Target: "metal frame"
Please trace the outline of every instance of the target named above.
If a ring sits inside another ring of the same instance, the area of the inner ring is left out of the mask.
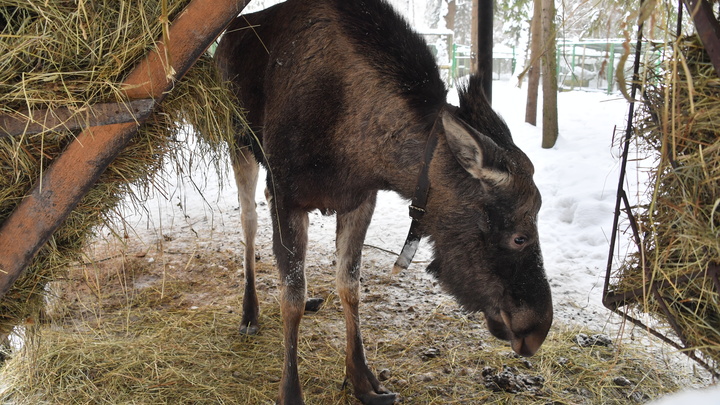
[[[625,180],[629,149],[633,131],[633,120],[636,94],[639,88],[639,70],[643,23],[639,23],[631,94],[631,101],[629,106],[628,117],[621,158],[621,167],[618,185],[614,218],[606,271],[602,300],[604,306],[668,344],[674,347],[705,368],[716,378],[720,378],[720,371],[712,366],[697,354],[695,349],[689,345],[683,332],[676,321],[660,291],[666,283],[662,280],[656,280],[643,287],[631,291],[619,292],[610,290],[610,280],[612,271],[613,255],[619,231],[618,226],[623,210],[629,221],[635,244],[642,250],[642,240],[637,222],[632,212],[628,198],[623,186]],[[670,325],[680,341],[679,343],[651,327],[621,308],[623,306],[650,295],[655,298]],[[711,277],[718,293],[720,293],[720,263],[709,263],[706,270],[678,280],[680,284],[685,283],[697,277]],[[719,43],[720,30],[708,33],[708,25],[699,25],[696,19],[696,26],[703,42]],[[720,47],[718,47],[718,64],[715,65],[712,51],[708,50],[716,70],[720,73]],[[651,280],[651,269],[643,263],[643,271],[648,275],[647,279]],[[690,9],[690,3],[696,0],[684,0]],[[682,2],[679,9],[681,19],[682,7]],[[716,25],[718,21],[710,14]],[[705,3],[707,0],[697,0]]]
[[[132,100],[124,104],[112,103],[100,103],[77,109],[65,107],[27,111],[16,114],[0,114],[0,138],[10,136],[35,134],[47,131],[64,130],[75,130],[87,127],[98,126],[139,121],[144,121],[149,115],[156,102],[151,99],[143,99],[139,100]]]
[[[44,173],[24,199],[0,226],[0,297],[4,296],[24,270],[31,264],[33,258],[94,184],[103,172],[131,140],[143,120],[141,116],[135,116],[133,121],[85,128]],[[157,105],[228,25],[242,10],[250,0],[193,0],[170,26],[166,43],[159,39],[156,49],[150,52],[129,74],[123,83],[124,92],[129,100],[150,99]]]

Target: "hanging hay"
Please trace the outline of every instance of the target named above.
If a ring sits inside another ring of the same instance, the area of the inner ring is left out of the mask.
[[[179,238],[149,250],[143,244],[141,256],[132,245],[98,254],[111,260],[93,261],[71,268],[67,278],[51,285],[55,300],[43,322],[31,326],[42,330],[34,344],[29,345],[3,367],[2,401],[15,404],[273,404],[278,397],[283,351],[280,306],[277,300],[277,278],[268,246],[257,265],[262,330],[256,336],[240,336],[239,331],[242,273],[235,249],[221,249],[207,237],[186,252],[176,248],[187,244]],[[689,385],[687,369],[663,362],[661,357],[636,344],[625,346],[595,332],[555,324],[538,355],[528,359],[514,355],[508,346],[486,332],[482,315],[462,313],[450,297],[440,295],[428,280],[404,273],[402,283],[386,281],[386,266],[364,265],[363,272],[365,280],[361,318],[368,361],[388,389],[398,392],[408,404],[616,404],[641,403]],[[303,317],[299,345],[299,365],[306,403],[315,404],[359,404],[343,384],[345,340],[344,319],[339,298],[334,293],[334,267],[329,264],[313,266],[309,295],[327,297],[320,312]]]
[[[0,12],[0,114],[18,113],[63,107],[76,111],[95,103],[124,102],[120,84],[126,75],[153,47],[154,42],[163,36],[163,21],[171,21],[189,1],[143,0],[130,2],[114,0],[90,1],[1,0]],[[106,223],[110,211],[129,193],[141,201],[153,188],[153,180],[169,157],[188,170],[193,157],[180,152],[183,128],[190,124],[203,140],[194,152],[218,161],[225,144],[222,138],[232,134],[232,124],[240,114],[230,94],[223,90],[218,76],[209,58],[204,57],[194,66],[141,128],[130,144],[108,169],[37,256],[32,265],[0,303],[0,335],[6,335],[18,322],[37,317],[47,282],[63,276],[66,266],[81,257],[81,248],[96,226]],[[78,132],[60,131],[0,138],[0,223],[7,218],[42,173],[74,138]]]
[[[720,140],[718,136],[720,113],[720,80],[697,37],[682,38],[663,51],[666,61],[655,69],[649,69],[648,85],[645,92],[645,109],[638,122],[638,142],[658,159],[650,172],[648,203],[641,206],[637,217],[641,242],[639,252],[630,256],[619,271],[613,288],[618,292],[639,291],[639,297],[630,307],[655,315],[666,325],[676,324],[675,332],[688,350],[699,350],[710,367],[720,373],[720,284],[715,270],[720,262]],[[652,283],[658,287],[658,294],[651,292]]]

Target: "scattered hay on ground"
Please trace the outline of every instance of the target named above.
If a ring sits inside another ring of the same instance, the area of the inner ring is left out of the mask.
[[[33,325],[41,333],[2,369],[6,387],[2,397],[17,404],[114,403],[203,403],[272,404],[277,397],[282,363],[282,328],[277,299],[277,281],[270,255],[258,263],[258,289],[261,302],[261,334],[249,338],[238,335],[242,280],[241,263],[235,252],[211,245],[172,254],[154,249],[125,247],[118,258],[115,251],[105,253],[111,260],[89,263],[71,269],[68,280],[52,283],[54,298],[42,323]],[[516,357],[507,345],[488,334],[481,315],[462,313],[450,298],[441,294],[425,279],[406,274],[390,280],[383,269],[365,265],[365,283],[361,313],[368,360],[388,388],[397,392],[410,404],[512,404],[615,404],[642,403],[687,384],[675,374],[684,374],[637,345],[630,347],[594,332],[556,324],[538,355],[528,359]],[[303,317],[299,347],[301,379],[308,404],[357,404],[350,388],[343,388],[345,334],[340,302],[332,292],[335,271],[329,266],[313,266],[309,276],[310,295],[326,297],[326,305],[317,313]]]
[[[163,37],[163,21],[171,21],[189,1],[144,0],[131,3],[111,0],[90,2],[30,0],[3,0],[0,9],[0,114],[26,114],[30,111],[66,107],[82,116],[84,107],[101,102],[125,102],[120,85],[125,76],[152,48],[155,41]],[[218,158],[225,147],[223,137],[231,141],[233,121],[240,116],[236,101],[224,90],[209,58],[204,57],[173,90],[125,149],[37,256],[31,267],[0,303],[0,337],[9,333],[15,325],[29,318],[35,318],[43,304],[44,286],[52,280],[63,277],[66,266],[82,258],[82,247],[96,226],[106,223],[110,213],[126,195],[135,193],[138,200],[162,185],[160,173],[166,159],[172,159],[187,170],[204,155],[210,161],[223,162],[228,159]],[[8,217],[44,171],[78,133],[55,128],[39,134],[0,138],[0,224]],[[191,124],[204,141],[197,145],[194,156],[177,153],[179,143],[187,141],[182,128]]]
[[[639,146],[657,159],[650,171],[648,202],[638,208],[639,235],[642,239],[640,251],[627,259],[613,281],[616,292],[638,291],[639,298],[629,307],[633,310],[648,312],[660,318],[665,325],[677,324],[679,334],[690,348],[699,350],[711,368],[720,374],[720,289],[719,274],[711,272],[712,266],[720,271],[720,140],[717,123],[720,119],[720,80],[697,37],[688,37],[669,44],[663,50],[662,63],[651,63],[644,98],[644,110],[637,124]],[[663,311],[663,304],[650,290],[650,284],[655,282],[670,314]],[[667,325],[668,335],[675,335]]]

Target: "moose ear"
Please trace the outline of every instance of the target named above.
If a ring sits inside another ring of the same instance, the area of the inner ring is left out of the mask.
[[[510,176],[507,172],[490,167],[484,160],[484,156],[491,156],[501,152],[499,147],[493,140],[477,131],[473,134],[463,122],[449,113],[444,112],[442,116],[442,121],[448,145],[452,153],[463,168],[474,177],[481,180],[488,180],[497,183],[505,182]]]

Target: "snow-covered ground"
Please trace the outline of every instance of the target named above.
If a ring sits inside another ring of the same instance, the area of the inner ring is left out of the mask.
[[[622,137],[627,115],[628,102],[616,95],[610,96],[596,92],[564,92],[558,94],[560,133],[556,146],[551,149],[541,149],[541,128],[524,123],[526,90],[517,88],[515,81],[494,81],[493,105],[508,123],[516,143],[529,155],[536,168],[535,180],[544,198],[539,220],[539,229],[547,274],[552,288],[556,319],[562,323],[579,325],[620,338],[621,318],[605,309],[601,301],[619,172],[619,149],[613,139]],[[202,234],[209,232],[229,240],[240,240],[238,204],[230,170],[222,181],[218,180],[213,169],[201,170],[197,166],[191,175],[177,175],[183,180],[178,184],[171,182],[162,187],[164,197],[153,198],[144,204],[146,211],[138,213],[129,208],[124,215],[125,221],[142,236],[145,230],[162,234],[181,228]],[[388,252],[397,252],[401,249],[410,221],[407,215],[407,203],[393,193],[383,192],[379,197],[377,209],[367,236],[364,260],[374,262],[376,266],[387,266],[389,271],[396,257]],[[334,259],[335,217],[311,213],[309,263],[328,264]],[[263,187],[259,186],[256,199],[260,203],[258,245],[269,249],[271,236],[269,211],[264,203]],[[421,273],[431,257],[428,244],[422,244],[409,271]],[[645,343],[659,346],[659,351],[673,351],[647,338]],[[457,96],[452,89],[448,98],[451,103],[457,103]]]
[[[651,405],[677,405],[681,404],[704,405],[716,405],[720,404],[720,385],[716,384],[714,386],[702,389],[691,389],[667,396],[652,402]]]

